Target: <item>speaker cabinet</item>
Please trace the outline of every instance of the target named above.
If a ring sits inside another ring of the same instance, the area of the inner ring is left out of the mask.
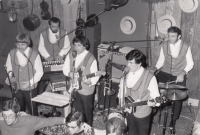
[[[95,57],[97,60],[97,48],[98,46],[101,42],[101,25],[99,22],[98,24],[92,27],[89,27],[87,28],[85,33],[87,34],[85,35],[89,41],[90,43],[90,48],[89,50]]]

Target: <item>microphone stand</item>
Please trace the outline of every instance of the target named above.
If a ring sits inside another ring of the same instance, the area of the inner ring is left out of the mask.
[[[106,74],[108,74],[108,78],[106,79],[107,81],[105,81],[106,83],[106,85],[104,89],[105,95],[106,95],[108,96],[108,112],[105,117],[105,110],[106,96],[105,96],[104,101],[104,111],[103,115],[104,113],[104,116],[103,120],[104,118],[104,123],[106,122],[108,117],[107,116],[109,115],[110,109],[110,96],[114,94],[115,94],[115,92],[112,88],[112,68],[111,64],[108,64],[107,62],[106,67],[107,65],[108,70],[105,71],[109,72]],[[113,48],[115,44],[115,42],[111,42],[111,47],[110,45],[111,52],[113,52]],[[109,58],[110,59],[107,61],[111,61],[112,63],[113,57],[113,53],[110,53]],[[108,81],[108,83],[106,82]]]
[[[85,22],[85,23],[81,24],[75,28],[75,29],[70,31],[69,33],[65,34],[59,38],[57,42],[59,42],[59,40],[65,37],[65,36],[70,34],[77,30],[78,28],[86,26],[85,25],[85,24],[93,19],[98,16],[102,14],[108,10],[103,9],[105,10],[102,11],[98,14],[94,16]]]

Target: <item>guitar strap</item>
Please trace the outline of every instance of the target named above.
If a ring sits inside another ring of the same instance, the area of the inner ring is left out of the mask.
[[[83,72],[84,70],[87,65],[90,58],[92,54],[89,52],[85,57],[83,61],[81,62],[84,64],[80,64],[80,68],[79,66],[78,69],[82,68],[81,69]],[[82,66],[81,67],[81,65],[82,65]]]

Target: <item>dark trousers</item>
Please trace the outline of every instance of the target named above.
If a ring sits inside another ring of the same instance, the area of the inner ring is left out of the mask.
[[[33,101],[31,106],[31,103],[30,90],[26,91],[22,90],[18,90],[17,94],[16,92],[16,97],[21,108],[22,109],[20,110],[25,112],[26,110],[26,106],[27,106],[29,111],[31,115],[37,116],[38,115],[37,106],[36,108],[36,103],[34,102]],[[32,98],[37,96],[37,88],[31,90]],[[32,104],[33,106],[33,115],[32,112]]]
[[[150,127],[151,118],[151,114],[146,117],[142,118],[138,118],[131,114],[127,116],[126,115],[127,121],[128,131],[128,135],[149,135]]]
[[[83,115],[83,121],[90,125],[91,126],[92,126],[93,118],[93,112],[94,98],[94,94],[90,95],[83,95],[77,92],[75,92],[74,95],[74,101],[73,105],[75,108],[75,110],[81,112]]]
[[[167,83],[165,82],[175,81],[177,78],[177,76],[174,76],[170,74],[160,71],[156,76],[156,77],[158,81],[158,82]],[[175,127],[176,120],[178,119],[182,108],[182,100],[176,100],[172,102],[174,102],[174,106],[173,110],[174,108],[174,112],[173,123],[175,124],[171,125],[171,124],[169,125]],[[177,84],[182,86],[186,86],[186,79],[185,77],[183,82],[178,82]],[[172,123],[171,121],[170,123]]]

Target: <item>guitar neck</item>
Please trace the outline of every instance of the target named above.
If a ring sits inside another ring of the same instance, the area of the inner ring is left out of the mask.
[[[140,101],[140,102],[129,103],[126,105],[129,107],[134,107],[143,105],[147,105],[148,100],[144,101]]]

